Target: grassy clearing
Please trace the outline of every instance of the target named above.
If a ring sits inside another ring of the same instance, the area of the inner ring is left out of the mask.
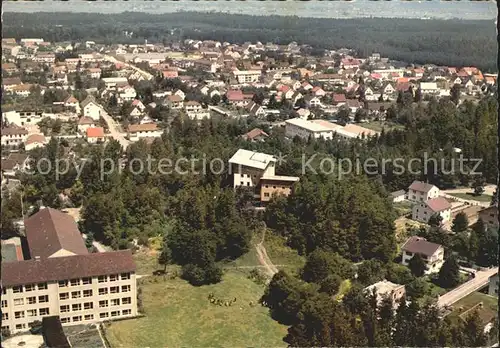
[[[480,202],[491,202],[492,196],[490,195],[484,194],[477,196],[472,193],[451,193],[449,194],[458,198],[469,200],[472,200]]]
[[[297,251],[294,250],[287,246],[284,238],[268,233],[265,239],[264,245],[267,251],[268,256],[277,267],[278,269],[282,269],[287,271],[293,274],[295,274],[304,266],[305,262],[305,257],[298,255]]]
[[[397,212],[399,216],[403,216],[409,213],[411,213],[413,204],[412,203],[407,201],[402,201],[404,202],[398,202],[394,203],[394,207]]]
[[[343,297],[350,289],[352,285],[350,278],[345,280],[343,280],[336,295],[335,294],[335,298],[337,301],[341,301]]]
[[[390,122],[372,121],[373,122],[369,122],[360,124],[362,126],[369,129],[380,132],[383,129],[387,130],[386,131],[390,130],[399,129],[404,129],[404,126]]]
[[[492,321],[498,314],[498,298],[479,292],[475,292],[457,302],[453,306],[454,310],[449,314],[450,318],[456,320],[460,319],[465,319],[468,314],[472,312],[470,309],[476,308],[479,312],[480,317],[485,324]],[[479,306],[479,303],[482,303],[482,307]]]
[[[250,302],[257,303],[265,288],[249,280],[244,274],[230,270],[225,273],[223,281],[217,284],[199,287],[193,287],[181,279],[165,280],[161,277],[146,278],[142,287],[142,298],[145,317],[112,323],[106,329],[106,335],[112,347],[215,347],[283,347],[287,345],[281,339],[286,335],[287,327],[277,323],[269,316],[268,309],[259,305],[250,306]],[[207,298],[209,293],[213,293],[216,298],[223,300],[237,299],[236,303],[229,307],[212,305]],[[157,284],[153,279],[158,279]]]

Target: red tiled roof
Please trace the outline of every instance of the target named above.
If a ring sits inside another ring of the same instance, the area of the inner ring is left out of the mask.
[[[105,137],[104,130],[102,127],[91,127],[86,130],[87,137]]]
[[[253,129],[244,135],[245,138],[251,140],[257,137],[258,136],[262,135],[266,137],[269,135],[263,131],[263,130],[259,128],[255,128]]]
[[[27,284],[38,283],[96,276],[122,273],[135,272],[136,268],[130,249],[119,251],[59,257],[36,260],[34,259],[22,261],[5,263],[2,264],[2,286],[9,287]]]
[[[38,256],[42,258],[47,258],[59,250],[63,249],[76,254],[86,254],[88,253],[80,233],[74,219],[69,215],[60,211],[50,208],[44,208],[24,221],[25,227],[25,231],[30,251],[31,258]]]
[[[26,144],[27,145],[35,143],[45,143],[46,141],[46,139],[44,135],[42,134],[33,134],[29,136],[28,137],[25,142]]]
[[[154,131],[158,130],[158,127],[156,123],[147,123],[143,124],[139,124],[129,125],[128,128],[128,132],[131,133],[135,133],[143,131]]]
[[[409,189],[421,192],[427,192],[432,189],[433,186],[434,188],[434,185],[426,183],[419,181],[415,181],[410,185]]]
[[[451,204],[443,197],[436,197],[438,198],[431,199],[426,201],[425,204],[434,212],[440,212],[449,209],[451,209]]]
[[[242,101],[244,98],[243,94],[241,90],[232,90],[225,93],[228,100],[233,101]]]
[[[427,256],[432,256],[441,246],[441,245],[429,242],[423,237],[411,236],[405,243],[402,248],[403,251],[420,254]]]
[[[333,94],[333,101],[337,103],[342,102],[346,102],[346,96],[343,94]]]

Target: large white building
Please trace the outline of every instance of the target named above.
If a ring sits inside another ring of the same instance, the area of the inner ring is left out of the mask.
[[[435,198],[439,197],[440,189],[435,186],[431,184],[426,183],[419,181],[414,181],[409,187],[407,191],[407,195],[406,199],[412,202],[423,202]]]
[[[429,242],[425,238],[416,236],[411,236],[405,243],[402,247],[402,265],[408,266],[410,261],[416,254],[420,255],[426,265],[425,274],[429,274],[439,272],[444,262],[444,249],[441,245]]]
[[[27,130],[23,128],[14,127],[10,127],[8,128],[2,128],[1,131],[1,145],[4,146],[18,146],[26,141],[26,140],[28,136],[28,132]]]
[[[239,149],[231,158],[229,161],[231,171],[234,181],[233,186],[236,187],[240,186],[251,187],[257,186],[262,176],[270,177],[275,175],[275,169],[276,159],[274,156],[242,149]]]
[[[293,138],[296,136],[306,139],[310,137],[317,139],[322,138],[328,140],[332,139],[334,133],[333,129],[325,126],[325,125],[310,121],[299,118],[294,118],[285,121],[285,135],[289,138]]]
[[[47,316],[59,315],[62,325],[92,324],[113,319],[132,317],[137,315],[137,291],[135,271],[136,267],[130,250],[99,253],[89,253],[86,248],[75,222],[71,216],[51,208],[43,208],[38,212],[25,220],[25,230],[29,251],[29,258],[2,263],[2,295],[1,299],[2,315],[1,330],[8,330],[12,333],[27,331],[30,323],[41,320]]]
[[[430,199],[423,202],[416,203],[412,208],[412,219],[419,222],[428,223],[431,216],[438,214],[442,217],[442,223],[450,221],[451,217],[451,204],[443,197],[438,197],[436,198]]]
[[[259,70],[236,70],[232,72],[234,73],[233,74],[237,80],[239,84],[248,83],[253,83],[258,82],[261,75],[261,71]]]
[[[14,124],[20,127],[28,125],[35,125],[43,119],[43,113],[38,111],[10,111],[2,113],[2,118],[3,122],[7,122],[10,124]]]

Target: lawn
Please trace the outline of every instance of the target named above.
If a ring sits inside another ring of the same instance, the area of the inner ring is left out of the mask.
[[[389,130],[400,129],[404,129],[404,126],[390,122],[372,121],[373,122],[369,122],[360,124],[360,126],[362,126],[369,129],[380,132],[384,129],[387,131]]]
[[[481,202],[491,202],[492,196],[490,195],[484,194],[477,196],[472,193],[450,193],[451,196],[454,196],[458,198],[469,200],[473,200]]]
[[[451,319],[456,319],[460,318],[464,319],[472,311],[466,312],[474,307],[479,310],[479,314],[481,318],[485,324],[491,321],[498,313],[498,298],[479,292],[475,292],[457,302],[453,306],[453,311],[449,315]],[[479,305],[479,303],[482,303],[482,309]]]
[[[287,334],[287,327],[279,324],[270,317],[268,309],[257,304],[265,288],[248,279],[243,273],[230,270],[225,273],[222,282],[214,285],[195,287],[180,279],[166,280],[162,277],[149,277],[141,280],[144,317],[111,323],[106,329],[106,336],[112,347],[215,347],[283,347],[287,345],[281,340]],[[233,306],[218,306],[209,302],[208,293],[213,293],[216,298],[223,300],[237,299]]]
[[[402,201],[404,202],[397,202],[393,204],[395,210],[397,211],[399,217],[400,216],[404,216],[407,214],[412,212],[412,209],[413,205],[411,202],[407,201]]]

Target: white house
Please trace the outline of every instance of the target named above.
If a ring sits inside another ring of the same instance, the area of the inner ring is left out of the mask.
[[[421,82],[420,85],[420,89],[423,95],[432,95],[439,94],[439,89],[436,82]]]
[[[178,89],[175,91],[174,91],[173,95],[177,95],[178,96],[184,101],[186,96],[184,92],[182,90]]]
[[[405,200],[406,192],[403,190],[398,190],[400,191],[395,191],[391,193],[391,197],[392,197],[394,203],[399,202],[401,202]]]
[[[437,197],[426,201],[415,204],[412,208],[412,220],[419,221],[424,223],[428,223],[430,217],[438,213],[442,218],[442,223],[449,221],[451,218],[451,204],[443,197]]]
[[[437,273],[441,268],[444,262],[444,249],[441,245],[429,242],[423,237],[411,236],[405,243],[402,247],[402,265],[408,266],[410,261],[416,254],[420,255],[426,265],[425,274]]]
[[[440,192],[439,188],[433,185],[419,181],[414,181],[409,187],[407,193],[406,199],[412,202],[423,202],[438,197]]]
[[[91,118],[95,120],[99,120],[100,118],[101,108],[99,104],[95,101],[93,97],[89,95],[81,104],[81,107],[83,112],[83,116],[91,117]]]
[[[131,141],[136,141],[142,138],[147,138],[160,137],[164,132],[160,129],[159,129],[156,123],[145,123],[143,124],[136,124],[128,126],[128,136]]]
[[[106,137],[104,133],[104,129],[101,127],[90,127],[86,129],[86,138],[88,143],[93,144],[94,144],[106,141]]]
[[[2,121],[7,123],[16,125],[16,126],[20,127],[28,125],[35,125],[43,119],[43,113],[38,111],[10,111],[2,113]]]
[[[230,173],[233,173],[234,182],[232,186],[237,187],[241,186],[246,187],[256,187],[261,177],[266,176],[275,176],[275,169],[276,159],[274,156],[262,153],[241,149],[239,149],[231,158],[229,162],[231,169]]]
[[[232,72],[234,73],[233,74],[236,79],[240,84],[247,83],[253,83],[258,82],[261,75],[261,71],[259,70],[236,70]]]
[[[47,144],[47,140],[43,134],[32,134],[27,137],[25,143],[25,150],[27,151],[31,151],[32,149],[45,146]]]
[[[137,95],[135,89],[131,86],[127,86],[121,89],[120,90],[119,97],[124,101],[133,101],[136,96]]]
[[[81,112],[80,105],[77,99],[73,96],[69,96],[64,102],[64,106],[69,108],[73,108],[77,114]]]
[[[79,119],[77,127],[79,133],[84,134],[86,134],[87,129],[96,126],[96,121],[90,117],[86,116],[83,116]]]

